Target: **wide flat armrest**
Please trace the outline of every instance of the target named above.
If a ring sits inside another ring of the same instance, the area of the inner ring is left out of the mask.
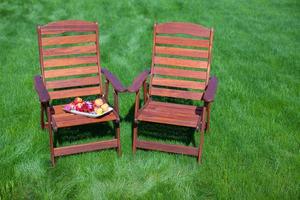
[[[214,76],[210,78],[204,94],[203,99],[206,102],[210,102],[214,101],[214,97],[216,92],[218,81],[216,77]]]
[[[101,71],[109,82],[111,83],[115,91],[120,92],[125,92],[126,90],[126,89],[116,77],[110,72],[106,69],[105,68],[101,68]]]
[[[34,80],[35,88],[38,94],[40,102],[42,103],[46,103],[50,101],[50,97],[48,92],[44,84],[42,77],[39,75],[38,75],[34,77]]]
[[[135,79],[130,87],[129,86],[127,90],[130,92],[137,92],[141,87],[143,83],[147,78],[150,72],[150,70],[146,70],[142,72],[142,74],[141,72],[137,78],[135,78]]]

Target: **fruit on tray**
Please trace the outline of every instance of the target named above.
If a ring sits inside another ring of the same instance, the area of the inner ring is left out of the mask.
[[[75,110],[81,112],[91,113],[95,113],[99,115],[103,114],[105,112],[109,109],[109,105],[106,103],[100,98],[99,98],[92,102],[90,101],[85,101],[79,97],[76,97],[73,102],[70,103],[64,106],[64,110],[68,111]]]
[[[109,107],[107,103],[104,103],[101,107],[101,109],[104,111],[102,112],[106,112],[107,111]]]
[[[104,103],[102,99],[99,98],[94,101],[95,106],[99,107],[103,105],[103,103]]]

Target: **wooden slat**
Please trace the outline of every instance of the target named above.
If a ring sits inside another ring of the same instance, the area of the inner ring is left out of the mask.
[[[165,34],[187,34],[200,37],[209,37],[210,35],[210,29],[206,28],[196,24],[179,22],[172,22],[168,23],[156,24],[156,33]]]
[[[160,57],[155,56],[154,59],[154,64],[164,65],[175,66],[187,67],[191,68],[206,69],[208,66],[208,62],[206,61],[200,61],[190,60],[174,58]]]
[[[44,71],[44,74],[45,78],[54,78],[58,77],[73,76],[77,75],[94,74],[99,73],[98,68],[97,66],[90,66],[86,67],[82,67],[72,68],[62,69],[50,70]]]
[[[198,148],[186,146],[171,144],[163,144],[156,142],[144,141],[138,140],[136,146],[138,148],[144,149],[161,151],[166,152],[181,154],[196,156],[198,155]]]
[[[205,82],[190,81],[184,80],[167,79],[165,78],[154,77],[152,80],[152,85],[165,86],[181,88],[199,89],[204,90],[205,88]]]
[[[198,58],[208,58],[208,51],[206,50],[204,50],[191,49],[179,48],[167,47],[161,46],[155,46],[155,53],[158,54],[173,55],[182,56]]]
[[[201,100],[203,93],[201,92],[196,92],[186,91],[170,89],[161,88],[151,87],[150,92],[151,90],[151,94],[149,95],[160,96],[170,97],[177,98],[188,99],[197,100]]]
[[[99,80],[100,80],[99,76],[95,76],[93,77],[77,78],[64,80],[46,81],[46,85],[47,89],[68,88],[67,87],[83,86],[92,85],[94,85],[99,84]]]
[[[65,20],[67,21],[62,21],[51,23],[48,24],[40,27],[41,29],[41,34],[60,34],[66,32],[93,32],[97,30],[98,28],[97,24],[93,22],[87,22],[75,20]]]
[[[42,46],[60,45],[67,44],[77,44],[81,43],[96,42],[96,34],[89,34],[87,35],[79,35],[69,36],[51,37],[46,37],[42,38]]]
[[[101,141],[88,143],[75,145],[63,147],[54,148],[54,157],[67,155],[93,151],[104,149],[112,148],[116,148],[118,146],[117,143],[117,139],[113,139],[111,140],[105,141]]]
[[[84,96],[100,94],[100,87],[88,87],[86,88],[81,88],[65,90],[54,91],[50,91],[49,94],[51,99],[60,99],[79,96]]]
[[[97,57],[95,56],[84,56],[82,57],[63,58],[51,59],[44,60],[44,66],[45,68],[49,67],[66,66],[76,65],[85,64],[97,63]]]
[[[62,111],[63,113],[56,115],[58,114],[53,115],[53,117],[54,125],[58,128],[72,127],[73,126],[88,124],[105,122],[110,121],[116,120],[117,118],[117,116],[113,113],[115,112],[111,112],[99,118],[90,118],[83,116],[67,113],[63,111]]]
[[[168,76],[182,77],[187,78],[191,78],[203,80],[206,80],[206,76],[207,72],[200,71],[196,71],[180,69],[167,68],[161,67],[155,67],[154,66],[152,74],[156,74]]]
[[[61,48],[52,48],[44,49],[43,51],[43,55],[46,56],[59,56],[66,55],[83,54],[92,53],[96,53],[96,45],[93,45],[89,46],[77,46]]]
[[[155,40],[157,44],[168,44],[172,45],[187,46],[197,47],[208,48],[209,46],[209,41],[207,40],[199,40],[187,38],[176,37],[162,36],[156,36],[156,38]]]

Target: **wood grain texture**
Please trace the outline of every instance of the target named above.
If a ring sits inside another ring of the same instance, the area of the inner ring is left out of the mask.
[[[52,48],[44,49],[43,51],[43,55],[46,56],[59,56],[68,55],[83,54],[87,54],[96,53],[96,45],[92,45],[88,46],[76,46],[60,48]]]
[[[162,67],[155,67],[152,72],[152,74],[156,74],[168,76],[181,77],[186,78],[190,78],[204,80],[206,79],[206,74],[207,72],[200,71],[196,71],[181,69],[168,68]]]
[[[93,142],[82,144],[75,145],[63,147],[54,148],[54,155],[55,157],[74,154],[85,152],[87,152],[99,150],[112,148],[116,148],[118,146],[117,141],[117,139],[111,139],[113,140],[103,141]]]
[[[161,96],[177,98],[186,99],[197,100],[201,100],[203,93],[201,92],[195,92],[179,90],[171,89],[159,88],[155,87],[151,87],[150,91],[150,95],[157,96]]]
[[[181,80],[171,79],[155,77],[152,80],[152,85],[161,86],[166,86],[171,87],[182,88],[197,89],[204,90],[206,86],[205,83],[206,82],[193,81]]]
[[[52,78],[63,77],[79,75],[92,74],[97,74],[98,72],[98,66],[89,66],[87,67],[82,67],[72,68],[60,69],[50,70],[44,71],[44,77],[47,78]]]
[[[202,109],[201,107],[197,107],[195,106],[178,104],[161,102],[155,101],[149,101],[149,103],[143,107],[143,108],[139,113],[137,117],[138,120],[143,121],[159,123],[166,124],[182,126],[191,127],[196,127],[199,119],[200,116],[201,118]]]
[[[64,90],[54,91],[50,91],[49,94],[51,99],[60,99],[72,97],[76,97],[78,96],[80,97],[92,95],[100,95],[100,90],[99,86],[97,87],[90,87],[82,88],[72,89]]]
[[[210,29],[204,27],[200,25],[190,23],[178,22],[169,22],[171,23],[167,23],[157,24],[157,26],[156,33],[161,34],[186,34],[194,36],[203,37],[209,37],[210,35]]]
[[[205,69],[208,67],[208,62],[206,61],[200,61],[184,59],[172,58],[165,57],[161,57],[155,56],[154,59],[154,64],[158,65],[162,65],[177,66],[190,68]]]
[[[97,30],[98,28],[98,27],[97,23],[93,22],[89,22],[78,20],[64,20],[66,21],[61,21],[50,23],[46,24],[48,25],[40,26],[42,35],[49,34],[59,34],[67,32],[92,32]]]
[[[73,44],[88,43],[92,42],[96,42],[96,34],[88,34],[86,35],[81,35],[67,36],[49,37],[45,37],[41,39],[41,42],[42,46],[49,46],[58,45]]]
[[[63,88],[79,86],[95,85],[99,84],[100,80],[99,76],[94,76],[92,77],[76,78],[63,80],[47,81],[46,84],[47,89],[54,89]]]
[[[198,148],[186,146],[181,145],[169,144],[164,144],[156,142],[152,142],[148,141],[137,140],[136,145],[137,148],[151,150],[155,150],[164,152],[168,152],[173,153],[182,154],[196,156],[198,155]]]
[[[96,64],[97,62],[97,57],[95,56],[83,56],[81,57],[64,58],[60,58],[50,59],[44,60],[44,67],[47,68],[51,67],[66,66],[76,65],[85,64]]]
[[[156,36],[156,44],[167,44],[171,45],[186,46],[195,47],[208,48],[209,46],[209,41],[207,40],[199,40],[187,38],[178,37],[162,36]]]
[[[181,56],[197,58],[208,58],[208,51],[206,50],[189,49],[181,48],[167,47],[163,46],[155,46],[155,50],[156,54],[172,55]]]

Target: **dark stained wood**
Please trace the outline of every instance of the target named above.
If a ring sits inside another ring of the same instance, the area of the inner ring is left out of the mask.
[[[166,86],[179,88],[183,88],[198,89],[204,90],[206,86],[205,83],[206,82],[193,81],[181,80],[171,79],[155,77],[152,80],[152,85],[161,86]]]
[[[60,69],[50,70],[44,71],[44,77],[46,78],[50,78],[63,77],[79,75],[92,74],[97,74],[98,72],[98,67],[96,66],[90,66],[86,67],[82,67],[72,68]]]
[[[75,78],[71,79],[59,80],[51,81],[47,81],[46,84],[47,89],[54,89],[63,88],[79,86],[95,85],[99,84],[100,80],[99,76],[93,76],[93,77]]]
[[[156,142],[145,141],[137,140],[136,145],[139,148],[144,149],[161,151],[166,152],[181,154],[196,156],[198,155],[198,148],[186,146],[181,145],[169,144],[163,144]]]
[[[141,81],[135,81],[127,90],[131,92],[136,92],[135,112],[133,132],[133,142],[132,146],[133,154],[139,148],[151,150],[155,150],[196,156],[199,163],[201,160],[202,151],[204,140],[204,132],[209,115],[206,111],[207,102],[201,107],[171,103],[159,102],[151,100],[151,96],[162,96],[195,100],[202,100],[203,94],[202,89],[206,92],[210,70],[212,38],[212,30],[195,24],[178,22],[169,22],[171,23],[154,24],[152,62],[150,76],[149,92],[150,96],[141,109],[139,103],[140,87],[142,87]],[[163,144],[152,142],[138,140],[138,121],[142,121],[180,126],[191,127],[201,132],[200,141],[199,148],[176,145]],[[177,68],[177,67],[195,68],[189,70]],[[208,94],[205,96],[209,97],[212,96]],[[194,91],[189,91],[190,88]]]
[[[95,56],[83,56],[81,57],[64,58],[60,58],[50,59],[44,60],[44,67],[46,68],[50,67],[65,66],[75,65],[86,64],[90,64],[97,63],[97,57]]]
[[[67,32],[92,32],[97,30],[98,28],[97,24],[93,22],[86,22],[78,20],[65,20],[67,21],[62,21],[46,24],[48,25],[42,26],[41,27],[41,34],[59,34]]]
[[[159,88],[155,87],[151,87],[150,91],[150,95],[157,96],[161,96],[177,98],[185,99],[200,100],[202,99],[203,93],[201,92],[196,92],[180,90],[171,89]]]
[[[209,47],[209,41],[207,40],[199,40],[187,38],[178,37],[160,36],[156,36],[156,41],[155,39],[156,44],[167,44],[172,45],[185,46],[207,48]]]
[[[60,99],[72,97],[83,96],[96,95],[100,95],[100,90],[99,86],[95,87],[91,87],[81,88],[73,89],[69,89],[58,91],[50,91],[49,94],[51,99]]]
[[[51,161],[53,166],[55,165],[55,157],[60,156],[111,148],[116,148],[119,156],[121,154],[120,129],[119,125],[118,102],[115,98],[115,110],[105,115],[98,118],[89,118],[84,116],[76,115],[63,111],[63,105],[51,106],[52,99],[61,99],[78,96],[82,97],[92,95],[102,96],[102,88],[100,60],[98,23],[92,22],[88,22],[76,20],[68,20],[50,23],[37,28],[39,41],[40,61],[42,77],[38,78],[39,86],[37,90],[42,99],[40,100],[50,102],[41,106],[41,125],[48,128],[49,132],[50,142]],[[107,122],[108,121],[114,121],[116,133],[115,139],[85,144],[75,145],[64,147],[54,148],[53,143],[53,136],[52,131],[58,131],[56,129],[87,124]],[[126,91],[122,84],[107,70],[103,73],[112,84],[115,90],[119,90]],[[49,121],[46,125],[44,122],[43,113],[46,108]],[[86,65],[92,64],[95,66],[77,66],[75,65]],[[63,33],[68,33],[65,35],[60,35]],[[54,80],[54,78],[59,78],[59,80]],[[71,76],[77,76],[76,78]]]
[[[156,32],[159,34],[186,34],[194,36],[203,37],[209,37],[210,35],[210,29],[206,28],[202,26],[190,23],[176,22],[169,22],[171,23],[166,23],[158,24],[157,27]]]
[[[190,49],[182,48],[178,48],[162,46],[156,46],[155,49],[156,54],[173,55],[189,57],[198,58],[208,58],[208,51],[206,50]]]
[[[207,72],[201,71],[196,71],[181,69],[168,68],[162,67],[155,67],[152,72],[154,74],[156,74],[168,76],[180,77],[187,78],[191,78],[195,79],[204,80],[206,79],[206,76]]]
[[[81,54],[85,54],[96,53],[96,45],[92,45],[90,46],[76,46],[60,48],[51,48],[45,49],[43,50],[44,56],[59,56],[68,55]]]
[[[203,110],[199,107],[189,105],[185,105],[170,103],[161,102],[153,101],[150,100],[143,108],[139,113],[137,119],[141,121],[145,121],[158,123],[162,123],[166,124],[183,126],[195,128]]]
[[[61,156],[75,154],[84,152],[88,152],[93,151],[105,149],[114,148],[118,147],[117,140],[118,139],[111,139],[113,140],[101,141],[88,143],[75,145],[62,147],[54,148],[54,154],[57,158],[57,156]]]
[[[67,36],[49,37],[45,37],[41,39],[41,45],[44,46],[62,45],[67,44],[74,44],[87,43],[96,42],[96,34],[90,34],[86,35],[79,35]]]
[[[180,59],[176,58],[160,57],[156,56],[154,59],[154,64],[162,65],[177,66],[185,67],[190,68],[206,69],[208,66],[208,62],[206,61],[198,61],[194,60]]]

